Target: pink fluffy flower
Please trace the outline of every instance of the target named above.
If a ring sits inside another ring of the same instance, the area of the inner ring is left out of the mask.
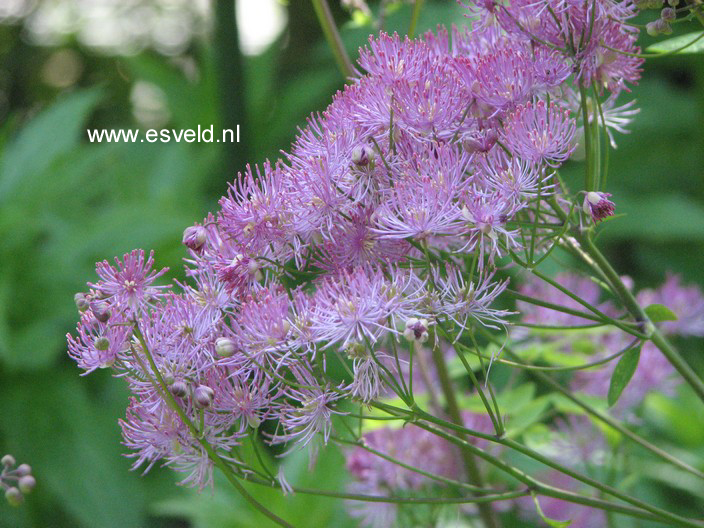
[[[161,291],[169,286],[154,286],[153,282],[169,270],[167,267],[157,272],[152,270],[154,264],[153,251],[150,252],[149,256],[145,261],[145,254],[143,250],[135,250],[123,256],[122,260],[115,258],[116,268],[105,261],[96,264],[96,271],[101,280],[97,283],[89,283],[90,287],[94,288],[99,292],[100,298],[116,311],[124,310],[125,314],[129,316],[137,315],[145,306],[155,301],[163,295]]]
[[[530,102],[520,106],[507,117],[502,136],[504,143],[514,154],[531,162],[538,163],[542,162],[554,167],[558,166],[568,159],[574,149],[573,138],[576,128],[575,120],[570,115],[568,111],[561,108],[554,103],[547,104],[542,100],[534,103]]]

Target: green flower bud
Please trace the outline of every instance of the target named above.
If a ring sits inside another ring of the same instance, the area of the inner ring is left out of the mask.
[[[17,507],[21,505],[24,501],[24,497],[18,488],[14,487],[11,487],[6,490],[5,495],[7,502],[12,506]]]

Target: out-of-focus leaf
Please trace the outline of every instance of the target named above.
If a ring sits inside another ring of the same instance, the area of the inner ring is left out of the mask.
[[[634,374],[639,362],[640,354],[640,346],[626,351],[617,364],[612,375],[608,392],[607,399],[609,406],[613,406],[618,400],[620,396]]]
[[[624,197],[620,200],[618,205],[627,212],[626,216],[614,222],[604,232],[605,238],[636,239],[667,242],[696,240],[700,241],[704,240],[704,207],[699,203],[684,196],[678,195],[659,195],[653,196],[642,196],[636,200]]]
[[[514,437],[524,431],[524,430],[542,419],[550,403],[549,395],[545,395],[530,401],[522,407],[519,413],[515,413],[509,417],[506,423],[507,430],[506,433],[508,437]]]
[[[564,395],[560,393],[551,393],[550,397],[553,404],[558,411],[565,413],[578,414],[582,414],[585,412],[583,408],[579,406]],[[582,401],[597,410],[604,411],[608,408],[607,407],[605,400],[594,395],[577,392],[573,394]]]
[[[165,95],[173,122],[181,128],[196,128],[198,124],[206,127],[217,123],[215,95],[212,85],[213,81],[207,59],[202,64],[203,68],[200,72],[201,79],[197,82],[190,82],[182,72],[172,65],[156,57],[144,54],[127,59],[128,66],[137,79],[149,82],[158,87]]]
[[[9,200],[14,190],[21,185],[30,185],[32,177],[47,170],[57,158],[75,146],[84,132],[84,123],[88,115],[100,98],[101,92],[98,88],[78,92],[68,96],[47,109],[26,125],[15,139],[7,144],[0,162],[0,204]]]
[[[698,31],[678,36],[658,42],[646,48],[646,51],[652,53],[669,53],[687,46],[676,53],[683,54],[704,53],[704,32]]]
[[[256,528],[277,526],[270,520],[246,505],[245,500],[237,494],[222,476],[218,474],[215,480],[215,491],[213,495],[204,494],[197,496],[191,495],[158,503],[153,512],[161,516],[173,516],[186,517],[195,528]],[[280,490],[264,486],[250,485],[243,481],[249,492],[270,510],[295,526],[323,526],[350,527],[355,525],[345,513],[342,501],[314,495],[297,493],[285,497]],[[326,490],[343,490],[347,475],[344,469],[344,461],[336,450],[330,447],[321,451],[314,471],[309,470],[308,455],[305,450],[296,452],[286,457],[284,463],[284,473],[288,482],[294,486]]]
[[[704,410],[693,391],[682,388],[679,392],[677,400],[657,392],[650,392],[645,401],[644,412],[649,421],[657,426],[678,445],[700,448],[704,445],[704,429],[702,425],[704,421]]]
[[[535,383],[529,382],[518,386],[508,391],[505,391],[497,395],[497,398],[501,411],[507,413],[512,414],[517,413],[532,401],[536,391]]]
[[[649,319],[654,323],[662,322],[667,321],[676,321],[678,317],[672,310],[666,306],[661,304],[652,304],[645,308],[645,312]]]
[[[31,463],[40,488],[58,498],[63,507],[85,528],[117,528],[146,526],[144,515],[145,505],[138,474],[129,472],[129,463],[121,454],[125,451],[119,442],[119,428],[115,420],[120,411],[115,402],[101,401],[100,396],[87,394],[85,380],[81,380],[74,371],[55,370],[23,376],[21,384],[19,379],[9,379],[0,388],[0,403],[4,411],[0,414],[0,426],[8,444],[23,462]],[[37,525],[51,526],[51,519],[45,519]],[[108,409],[98,407],[99,401]]]
[[[638,469],[650,478],[666,485],[675,487],[695,496],[704,501],[704,483],[702,480],[688,472],[683,471],[669,464],[662,463],[655,461],[649,461],[648,464],[641,464]]]

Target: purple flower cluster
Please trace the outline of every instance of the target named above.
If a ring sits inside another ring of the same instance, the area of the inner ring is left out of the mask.
[[[635,34],[624,21],[635,13],[629,1],[563,1],[546,3],[529,0],[504,6],[484,1],[473,30],[441,28],[415,40],[383,33],[360,52],[359,67],[366,73],[343,89],[321,115],[312,115],[283,160],[248,168],[231,184],[218,212],[184,231],[183,242],[190,254],[186,261],[188,282],[173,290],[155,283],[167,270],[153,271],[153,258],[138,250],[96,266],[99,280],[75,298],[82,315],[75,336],[68,335],[69,354],[86,373],[108,367],[127,382],[133,395],[121,430],[137,466],[164,463],[186,474],[183,482],[201,487],[211,483],[213,463],[206,446],[235,466],[240,463],[230,455],[242,437],[266,419],[277,425],[268,442],[308,447],[317,436],[327,443],[342,398],[368,403],[384,392],[385,375],[403,376],[399,360],[394,371],[388,347],[402,336],[421,343],[436,320],[450,320],[463,330],[471,323],[500,328],[509,312],[491,307],[507,284],[494,279],[493,259],[525,244],[516,217],[555,190],[554,169],[566,161],[576,148],[578,88],[594,83],[614,96],[638,79],[640,60],[611,50],[635,52]],[[352,379],[341,381],[328,375],[327,363],[336,354],[351,360]],[[442,267],[425,256],[424,247],[447,255]],[[470,275],[465,267],[471,260],[479,263]]]

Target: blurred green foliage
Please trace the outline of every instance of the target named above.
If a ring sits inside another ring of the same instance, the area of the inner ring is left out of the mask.
[[[39,485],[20,510],[0,503],[0,528],[35,527],[103,527],[192,526],[200,528],[265,526],[264,522],[221,482],[213,495],[178,488],[170,471],[156,469],[144,478],[129,470],[117,424],[128,398],[120,383],[102,371],[84,379],[65,354],[65,336],[75,326],[76,314],[72,296],[94,278],[94,262],[140,247],[155,249],[158,265],[171,267],[178,278],[184,254],[179,241],[183,228],[202,219],[235,176],[227,171],[226,156],[221,145],[176,143],[88,143],[85,128],[136,128],[128,95],[137,81],[150,82],[164,93],[170,117],[166,127],[187,128],[220,123],[222,104],[243,105],[247,126],[241,134],[252,163],[278,157],[311,111],[324,109],[343,82],[320,35],[312,10],[291,6],[287,32],[261,55],[243,58],[242,78],[236,90],[219,84],[215,60],[216,41],[195,41],[180,59],[192,61],[198,73],[189,77],[174,59],[146,51],[131,57],[98,55],[71,41],[62,47],[46,48],[29,45],[22,39],[21,24],[0,26],[0,88],[5,96],[0,129],[0,451],[32,465]],[[659,284],[668,268],[683,273],[687,281],[704,285],[704,61],[700,54],[648,62],[641,84],[632,91],[642,109],[627,136],[617,137],[618,149],[612,152],[608,187],[623,218],[605,224],[601,239],[618,268],[643,286]],[[647,401],[644,428],[662,441],[661,447],[704,452],[701,419],[692,420],[692,396],[685,391],[677,400],[656,394]],[[274,491],[250,488],[259,499],[300,526],[351,526],[338,500],[301,495],[284,498]],[[669,467],[641,467],[651,501],[671,507],[704,496],[702,487]],[[310,475],[303,454],[286,463],[287,479],[305,487],[343,489],[346,479],[341,455],[335,451],[325,454]],[[43,84],[37,71],[57,49],[70,49],[82,60],[82,73],[70,87],[58,89]],[[426,2],[418,27],[423,30],[443,24],[463,24],[462,11],[454,2]],[[512,424],[521,431],[533,425],[549,405],[559,411],[564,402],[538,398],[520,410],[524,420]],[[373,28],[347,23],[342,36],[353,56]],[[400,6],[386,20],[387,28],[406,32],[411,6]],[[683,343],[690,360],[703,364],[701,343]],[[578,187],[583,167],[577,163],[564,172],[569,184]],[[341,24],[350,19],[340,10],[336,12]],[[524,407],[529,398],[513,398]],[[534,384],[522,388],[535,394]]]

